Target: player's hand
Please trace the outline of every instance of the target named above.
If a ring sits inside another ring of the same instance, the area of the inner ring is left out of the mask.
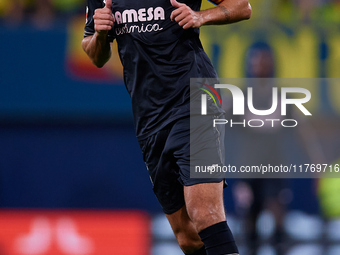
[[[105,7],[103,8],[96,9],[93,17],[95,26],[95,30],[98,34],[103,35],[107,35],[108,33],[112,28],[114,23],[114,19],[113,14],[111,8],[112,4],[112,0],[106,0]]]
[[[190,7],[183,3],[176,2],[178,1],[176,0],[170,0],[172,6],[176,8],[171,14],[170,18],[172,21],[176,21],[183,29],[195,28],[199,28],[203,23],[202,19],[202,15],[198,12],[193,11]]]

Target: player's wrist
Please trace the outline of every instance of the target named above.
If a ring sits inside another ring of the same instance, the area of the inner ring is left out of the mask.
[[[209,15],[207,15],[207,12],[203,10],[204,11],[199,11],[198,14],[199,19],[198,17],[198,19],[199,27],[209,24]]]
[[[95,31],[95,33],[96,39],[103,42],[107,40],[108,31]]]

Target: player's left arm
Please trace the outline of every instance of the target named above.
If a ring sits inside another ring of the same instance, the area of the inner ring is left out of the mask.
[[[201,26],[205,25],[224,24],[234,23],[243,20],[249,19],[251,15],[251,7],[248,0],[212,0],[217,6],[211,9],[199,11],[193,11],[190,7],[183,3],[177,2],[177,0],[170,0],[172,6],[176,8],[170,15],[171,20],[175,21],[181,26],[185,29],[202,27]]]

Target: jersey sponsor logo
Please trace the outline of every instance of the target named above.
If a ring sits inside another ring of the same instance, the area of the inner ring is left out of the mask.
[[[138,10],[132,9],[122,11],[124,12],[115,11],[114,15],[117,25],[126,24],[122,27],[118,27],[115,29],[116,35],[126,34],[135,32],[140,33],[153,32],[163,30],[158,23],[150,23],[146,24],[142,23],[141,25],[137,24],[131,25],[128,23],[152,22],[151,21],[165,20],[165,10],[161,7],[157,7],[155,8],[151,7],[147,9],[146,8],[142,8]]]
[[[157,7],[155,8],[151,7],[146,10],[146,8],[142,8],[137,11],[137,10],[132,9],[128,10],[124,10],[122,13],[118,11],[114,14],[117,24],[127,23],[138,22],[142,22],[156,20],[165,20],[165,13],[163,8],[161,7]]]

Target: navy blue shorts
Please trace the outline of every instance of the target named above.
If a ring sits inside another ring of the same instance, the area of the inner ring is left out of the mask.
[[[153,187],[154,192],[163,209],[164,213],[171,214],[179,210],[185,205],[184,196],[184,186],[189,186],[201,183],[217,183],[223,181],[225,178],[194,178],[190,178],[190,117],[175,121],[164,129],[139,142],[141,148],[143,153],[143,158],[146,164]],[[210,141],[215,145],[217,139],[222,139],[212,132]],[[224,147],[224,142],[220,145]]]

